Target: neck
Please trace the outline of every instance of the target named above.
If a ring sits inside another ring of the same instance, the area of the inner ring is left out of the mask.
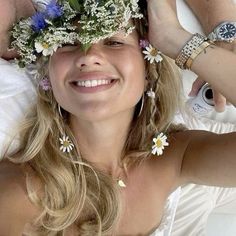
[[[109,119],[101,121],[87,121],[81,120],[76,117],[71,117],[70,122],[72,130],[77,140],[80,151],[84,159],[88,160],[91,163],[97,168],[113,176],[117,176],[120,171],[121,167],[121,160],[123,149],[125,144],[129,129],[132,118],[131,114],[122,114],[118,117]]]

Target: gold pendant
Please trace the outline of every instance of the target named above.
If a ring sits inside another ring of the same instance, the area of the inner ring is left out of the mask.
[[[118,185],[123,188],[127,187],[126,186],[124,182],[122,181],[124,180],[119,179],[118,181]]]

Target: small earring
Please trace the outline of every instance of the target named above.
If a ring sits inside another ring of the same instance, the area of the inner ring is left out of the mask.
[[[58,112],[60,116],[60,117],[64,118],[62,114],[60,105],[58,103],[57,107],[58,105]]]
[[[141,105],[140,110],[137,117],[139,117],[141,114],[143,109],[144,103],[144,92],[142,95],[141,101]]]

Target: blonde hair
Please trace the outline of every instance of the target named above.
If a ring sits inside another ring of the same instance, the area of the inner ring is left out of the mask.
[[[62,118],[58,112],[58,105],[51,90],[46,92],[38,88],[38,103],[31,111],[22,125],[20,133],[22,138],[20,149],[16,154],[9,158],[11,161],[19,163],[28,163],[31,167],[43,186],[42,193],[37,192],[34,188],[30,178],[27,178],[27,183],[28,193],[31,201],[42,209],[42,213],[35,222],[35,232],[38,235],[64,235],[66,229],[75,222],[79,235],[111,235],[113,230],[119,219],[120,215],[121,206],[118,188],[116,182],[109,176],[99,171],[84,159],[82,157],[77,146],[70,154],[65,154],[60,151],[59,141],[59,137],[66,133],[76,146],[76,141],[68,124],[66,117]],[[162,131],[167,132],[174,127],[171,124],[174,114],[179,107],[181,82],[176,69],[171,60],[164,56],[164,61],[160,64],[153,63],[146,66],[147,70],[148,89],[152,88],[156,95],[155,100],[145,96],[143,110],[140,116],[134,115],[125,146],[124,145],[122,160],[128,166],[144,161],[151,156],[150,151],[153,136]],[[135,25],[141,38],[145,35],[143,28],[144,23],[136,20]],[[41,74],[42,78],[48,72],[44,64]]]

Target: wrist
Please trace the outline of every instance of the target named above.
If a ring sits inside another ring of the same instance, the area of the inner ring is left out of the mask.
[[[230,43],[226,42],[221,41],[223,42],[215,42],[216,45],[225,49],[227,49],[227,50],[236,52],[236,40],[234,40],[234,41]]]
[[[164,52],[163,53],[167,55],[169,57],[173,59],[176,59],[179,54],[186,43],[192,36],[192,34],[188,32],[183,29],[179,29],[173,34],[169,34],[168,37],[163,37],[164,42],[166,46],[166,51]]]

